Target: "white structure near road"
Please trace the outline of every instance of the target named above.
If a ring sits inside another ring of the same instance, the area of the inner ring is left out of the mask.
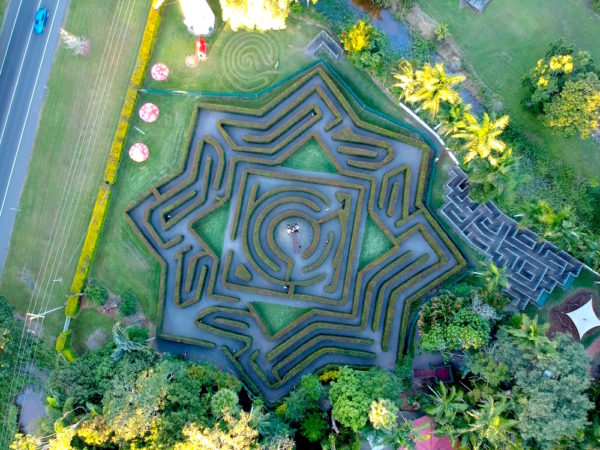
[[[210,34],[214,30],[215,22],[215,16],[212,10],[206,0],[179,0],[184,17],[184,22],[189,32],[195,36],[201,36]]]

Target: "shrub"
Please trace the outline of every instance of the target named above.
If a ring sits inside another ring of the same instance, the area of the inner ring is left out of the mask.
[[[80,304],[80,300],[78,295],[72,295],[68,297],[65,309],[65,316],[70,317],[72,317],[76,315],[79,310]]]
[[[59,335],[56,341],[55,347],[58,352],[62,353],[65,349],[70,347],[72,332],[70,331],[64,331],[59,334]]]
[[[324,437],[326,432],[328,428],[328,424],[325,418],[322,413],[318,412],[313,412],[306,417],[303,421],[301,425],[301,433],[308,441],[313,442],[318,442]]]
[[[446,22],[442,22],[437,25],[437,26],[435,30],[435,35],[438,42],[442,41],[448,37],[450,33],[449,32],[448,24]]]
[[[388,39],[376,29],[376,27],[364,20],[360,20],[345,29],[340,35],[340,40],[348,54],[348,58],[356,67],[368,69],[376,75],[380,75],[384,72],[387,65],[392,65],[387,60],[393,53],[390,47]]]
[[[119,308],[124,315],[129,316],[137,312],[137,297],[135,293],[131,290],[127,290],[120,295],[121,302]]]
[[[142,327],[136,326],[138,325],[134,325],[127,328],[127,334],[130,340],[140,343],[144,343],[148,340],[149,336],[149,332],[148,328]]]
[[[212,414],[216,417],[221,417],[227,415],[235,415],[239,409],[239,399],[237,393],[227,388],[221,388],[213,395],[210,402]]]
[[[423,37],[416,31],[412,31],[411,34],[412,45],[411,50],[411,58],[415,66],[419,67],[424,65],[426,63],[430,63],[432,55],[435,50],[435,42],[432,40],[428,40]]]
[[[100,306],[104,305],[108,297],[108,290],[102,285],[95,281],[88,284],[84,290],[84,294],[86,299],[95,303]]]

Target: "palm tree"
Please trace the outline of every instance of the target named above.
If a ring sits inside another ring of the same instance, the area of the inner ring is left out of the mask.
[[[481,272],[471,272],[474,274],[479,276],[483,278],[485,282],[485,288],[488,294],[489,293],[495,292],[500,289],[509,287],[509,283],[507,278],[506,271],[507,267],[505,266],[500,268],[495,265],[493,261],[489,261],[489,262],[485,269]]]
[[[513,175],[515,171],[518,159],[513,156],[512,149],[508,148],[502,155],[497,158],[497,166],[492,166],[482,160],[476,160],[471,163],[469,175],[469,194],[472,200],[479,203],[483,203],[490,200],[495,201],[502,198],[506,201],[510,201],[517,185],[517,181]]]
[[[400,100],[403,100],[409,103],[415,103],[418,99],[413,95],[419,86],[413,67],[410,61],[406,60],[402,60],[399,64],[399,72],[394,73],[393,76],[399,81],[392,86],[401,89]]]
[[[546,333],[549,327],[549,323],[541,325],[538,324],[538,318],[537,314],[532,320],[527,314],[522,314],[522,325],[518,328],[507,328],[506,330],[508,334],[515,338],[518,346],[525,350],[533,350],[535,357],[552,354],[556,350],[555,343],[546,336]]]
[[[460,102],[460,95],[452,88],[456,85],[463,81],[465,77],[461,75],[447,75],[442,64],[437,64],[433,67],[429,64],[425,64],[421,70],[417,71],[415,75],[417,86],[413,95],[418,101],[422,102],[421,108],[430,112],[432,119],[436,117],[439,111],[442,102],[453,104]]]
[[[506,398],[502,398],[497,400],[490,396],[481,402],[481,406],[477,409],[472,410],[465,413],[469,420],[467,425],[461,430],[462,436],[461,443],[461,447],[471,448],[475,450],[484,448],[503,449],[511,449],[522,448],[518,438],[513,431],[518,421],[506,418],[503,414],[508,410],[508,405]]]
[[[445,136],[453,135],[461,130],[464,123],[464,115],[471,110],[471,103],[456,102],[447,107],[442,109],[441,121],[437,130],[439,134],[443,134]]]
[[[113,339],[116,347],[111,356],[114,360],[118,360],[122,357],[124,353],[128,352],[127,353],[135,351],[148,351],[148,347],[140,343],[130,340],[125,331],[121,327],[120,323],[116,323],[112,329]]]
[[[468,407],[463,397],[463,392],[457,389],[453,385],[449,390],[444,384],[440,382],[438,389],[428,388],[435,394],[427,396],[433,401],[433,405],[425,409],[425,412],[432,417],[439,425],[453,428],[452,425],[455,424],[457,413],[466,411]]]
[[[499,139],[499,137],[508,124],[510,118],[506,115],[495,120],[492,120],[487,113],[484,113],[481,123],[475,116],[465,112],[462,129],[451,136],[464,141],[462,148],[466,153],[463,162],[468,163],[477,157],[487,160],[493,166],[497,165],[497,160],[493,152],[502,153],[507,145]]]

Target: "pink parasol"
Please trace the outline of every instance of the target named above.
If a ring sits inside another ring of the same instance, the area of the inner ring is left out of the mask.
[[[157,63],[152,66],[151,71],[151,75],[153,79],[158,81],[162,81],[166,80],[169,75],[169,67],[162,63]]]
[[[148,158],[149,154],[149,148],[144,144],[139,142],[134,144],[133,144],[129,150],[129,155],[132,160],[136,162],[143,162]]]
[[[151,103],[146,103],[140,107],[139,112],[139,117],[146,122],[154,122],[158,118],[159,112],[159,108],[155,104]]]

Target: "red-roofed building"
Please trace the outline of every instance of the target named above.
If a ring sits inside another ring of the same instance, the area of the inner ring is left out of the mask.
[[[415,441],[416,450],[453,450],[450,440],[447,436],[441,437],[436,437],[434,433],[434,425],[432,420],[426,416],[420,418],[413,421],[413,426],[416,428],[426,425],[426,427],[417,432],[423,436],[429,436],[429,438],[421,441]]]

